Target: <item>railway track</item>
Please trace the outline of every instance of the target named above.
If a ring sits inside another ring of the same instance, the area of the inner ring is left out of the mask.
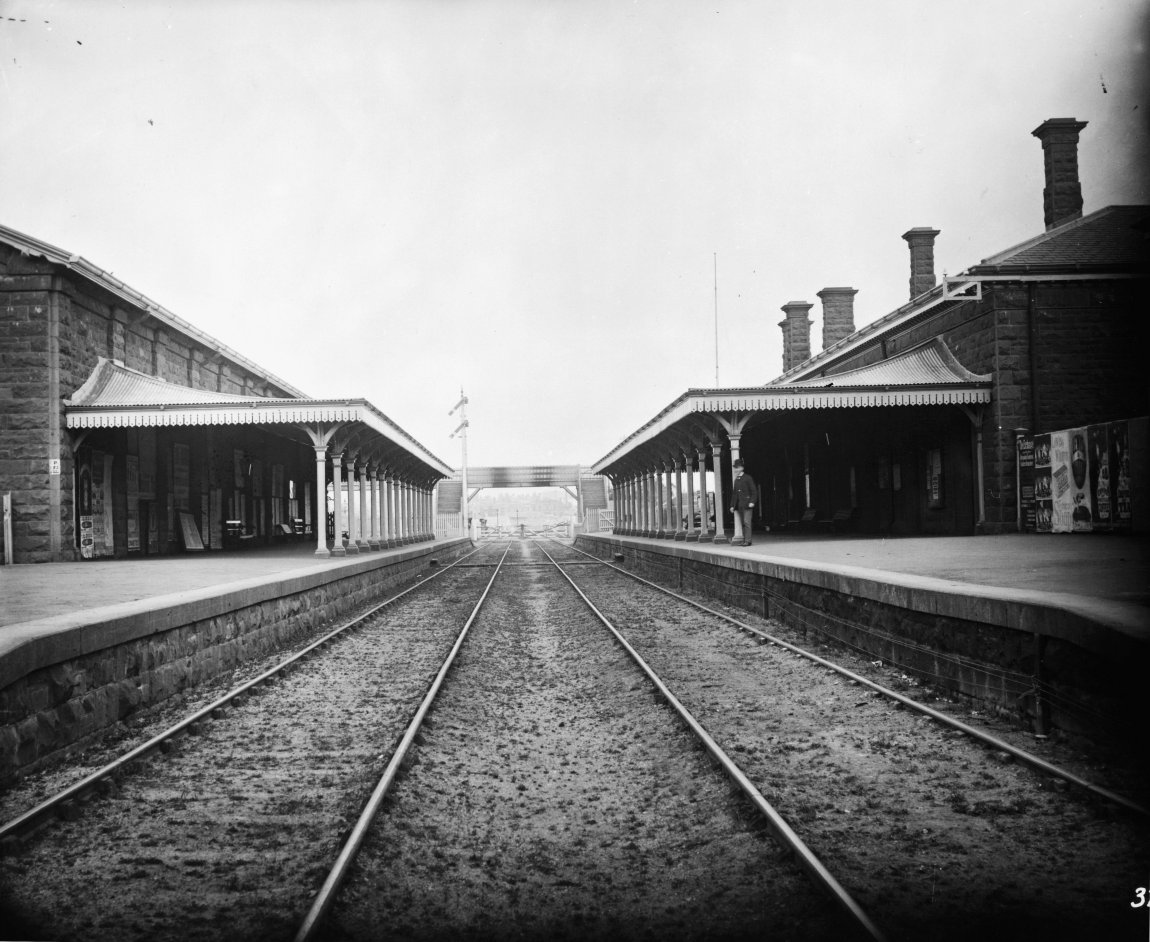
[[[216,939],[225,924],[231,938],[288,937],[339,844],[339,835],[355,817],[373,783],[487,579],[483,567],[447,566],[336,629],[0,826],[6,854],[0,861],[0,897],[8,926],[28,927],[28,937]],[[494,552],[483,548],[463,560],[474,562]]]
[[[436,594],[413,592],[372,612],[359,630],[334,633],[299,654],[266,695],[247,688],[188,719],[167,759],[116,780],[119,769],[167,746],[153,742],[111,772],[0,831],[24,849],[3,862],[3,890],[21,899],[21,914],[50,911],[64,887],[76,917],[53,933],[60,938],[215,938],[224,923],[230,938],[280,938],[478,935],[564,938],[675,937],[779,934],[792,938],[966,938],[973,927],[1046,927],[1042,938],[1074,938],[1078,924],[1121,932],[1131,928],[1130,899],[1148,860],[1137,808],[1103,791],[1068,794],[1012,762],[883,697],[874,685],[742,622],[734,632],[727,618],[555,541],[547,550],[519,542],[495,572],[507,545],[488,545],[435,577]],[[152,906],[125,907],[91,893],[91,882],[111,870],[113,880],[145,889]],[[66,859],[74,873],[38,895],[36,875]],[[45,827],[49,815],[76,818],[86,798],[102,788],[108,801],[92,801],[82,821]],[[325,721],[313,726],[307,698],[326,699]],[[1093,872],[1074,864],[1086,842]],[[641,680],[624,651],[649,672]],[[676,721],[655,697],[679,709]]]
[[[356,835],[358,858],[352,873],[330,879],[295,941],[316,938],[687,938],[882,938],[881,934],[839,887],[841,910],[829,905],[823,891],[835,881],[808,853],[803,863],[821,870],[822,887],[812,886],[789,853],[780,855],[755,807],[727,780],[732,768],[721,768],[665,704],[665,693],[638,671],[589,606],[582,605],[546,554],[518,543],[519,560],[507,564],[422,732],[411,769],[388,798],[387,812]]]
[[[1145,806],[968,724],[770,633],[770,622],[735,617],[599,560],[603,566],[572,569],[572,579],[688,704],[697,717],[826,860],[865,909],[896,937],[942,939],[1017,934],[1048,939],[1145,938],[1146,915],[1131,906],[1150,866],[1150,837]],[[557,557],[586,560],[590,555],[557,543]]]

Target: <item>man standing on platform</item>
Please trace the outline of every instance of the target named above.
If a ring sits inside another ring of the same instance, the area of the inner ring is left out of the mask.
[[[756,485],[752,477],[744,473],[743,462],[737,458],[733,465],[735,477],[732,492],[732,505],[731,510],[734,517],[735,534],[731,545],[751,546],[753,508],[757,493]]]

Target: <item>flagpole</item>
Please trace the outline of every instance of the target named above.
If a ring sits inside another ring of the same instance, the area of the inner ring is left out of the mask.
[[[714,277],[714,332],[715,354],[715,387],[719,388],[719,348],[718,325],[718,302],[717,279],[717,253],[713,253]]]

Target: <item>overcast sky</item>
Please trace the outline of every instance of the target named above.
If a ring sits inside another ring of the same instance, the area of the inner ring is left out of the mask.
[[[1116,203],[1148,203],[1147,1],[1141,0],[783,0],[748,2],[477,0],[136,2],[0,0],[0,222],[85,258],[313,397],[366,397],[450,466],[461,464],[451,409],[463,387],[470,400],[469,464],[591,464],[688,388],[715,386],[716,263],[720,386],[761,385],[782,372],[781,305],[795,299],[813,302],[812,349],[821,348],[820,288],[856,287],[856,326],[875,320],[908,300],[909,256],[901,234],[916,225],[940,228],[935,265],[951,274],[1043,231],[1041,145],[1030,132],[1051,116],[1088,120],[1079,153],[1086,212]]]

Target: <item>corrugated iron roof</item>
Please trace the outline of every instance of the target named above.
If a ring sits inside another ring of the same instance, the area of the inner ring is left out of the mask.
[[[633,449],[690,420],[693,413],[735,413],[921,406],[978,406],[990,403],[992,376],[970,373],[953,355],[941,339],[936,338],[926,344],[877,364],[851,371],[778,385],[739,389],[690,390],[592,465],[592,470],[600,474]]]
[[[397,448],[426,465],[440,477],[449,475],[452,469],[365,399],[320,400],[303,398],[272,398],[196,389],[165,381],[130,368],[117,361],[100,358],[86,382],[64,403],[66,427],[70,429],[182,427],[248,425],[291,427],[295,430],[348,425],[361,430],[368,440],[382,441],[389,450]]]
[[[119,362],[101,357],[88,379],[65,404],[73,406],[148,406],[214,403],[229,404],[247,401],[268,402],[269,398],[191,388],[169,382],[127,367]]]
[[[941,339],[936,338],[926,344],[881,362],[854,370],[822,376],[780,385],[780,388],[812,388],[833,386],[837,388],[862,388],[908,386],[931,386],[979,383],[990,383],[991,376],[972,373],[961,364]]]

